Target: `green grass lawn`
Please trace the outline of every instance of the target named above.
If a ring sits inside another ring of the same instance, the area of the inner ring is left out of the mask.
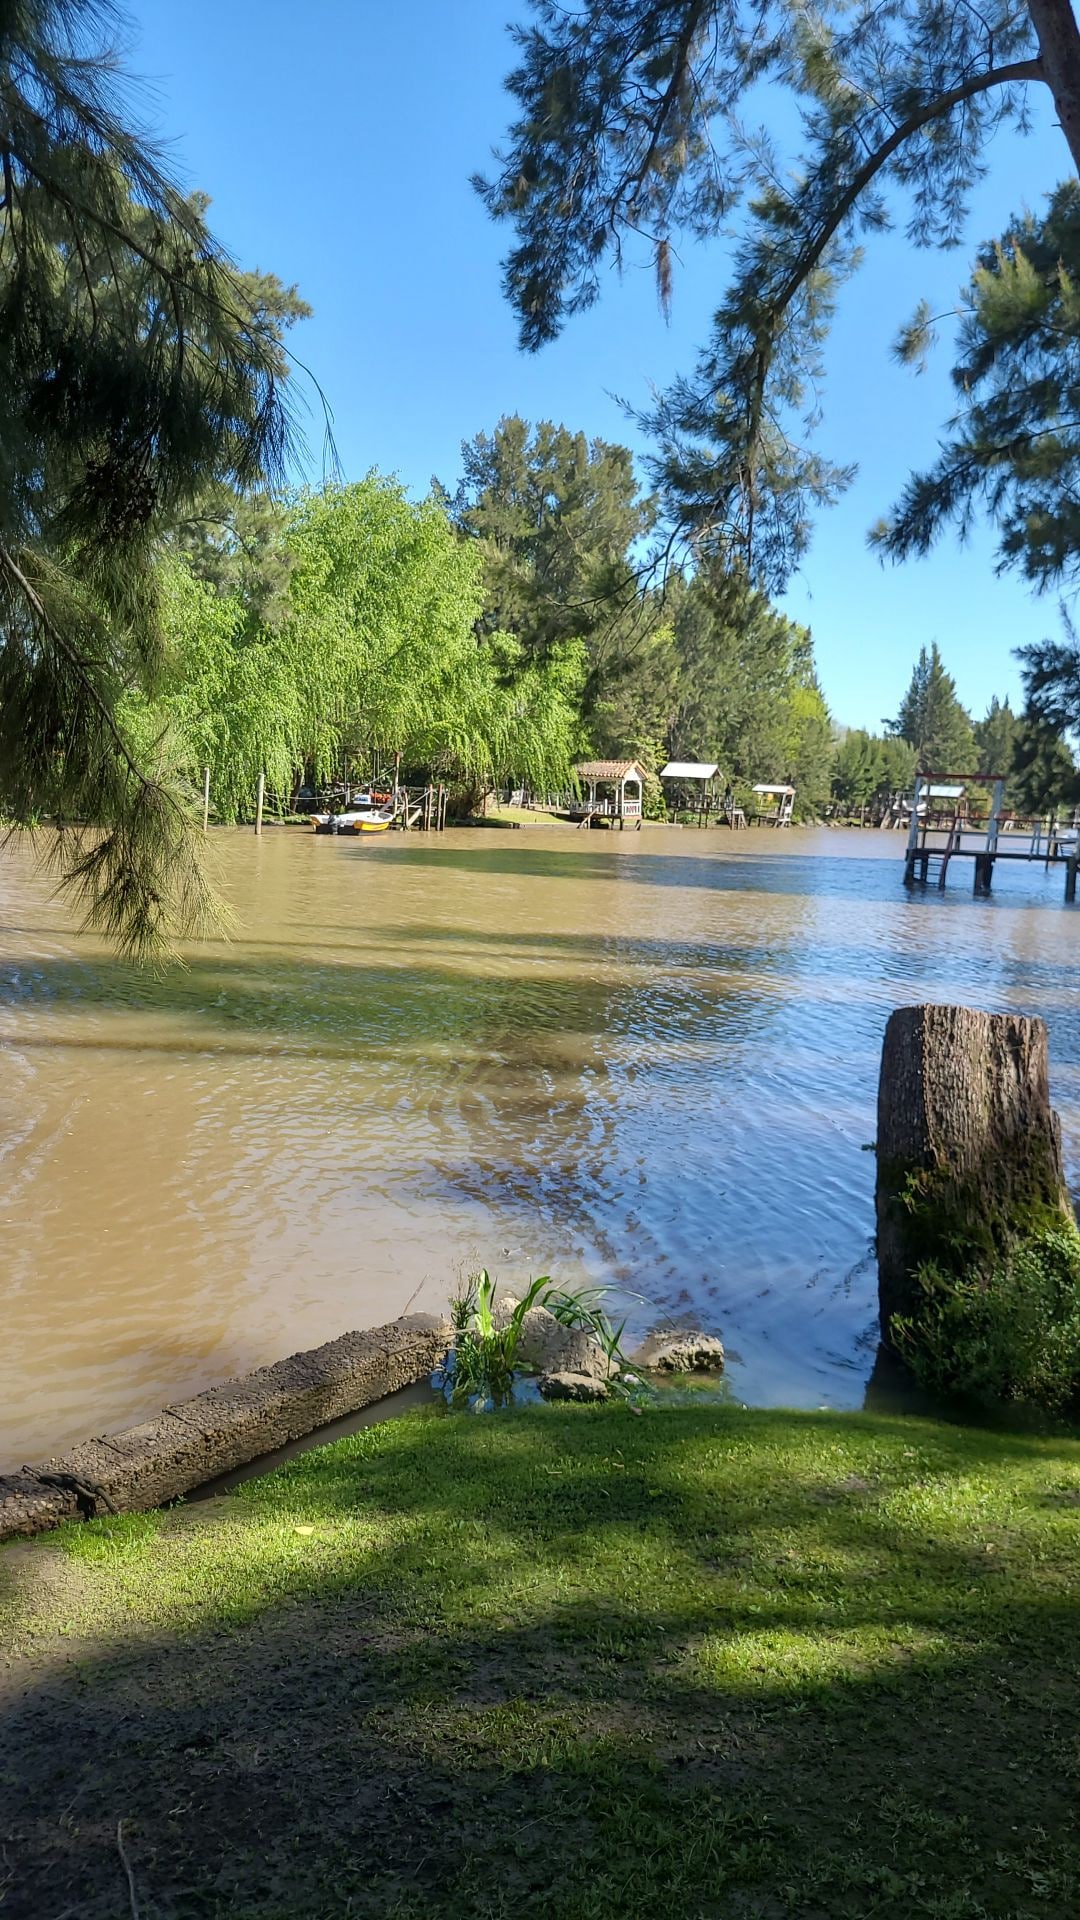
[[[121,1920],[137,1907],[142,1919],[293,1920],[293,1916],[543,1916],[548,1920],[705,1916],[1066,1917],[1080,1910],[1076,1819],[1080,1771],[1080,1443],[881,1417],[748,1412],[712,1405],[652,1410],[547,1408],[497,1418],[413,1416],[319,1450],[219,1501],[88,1526],[0,1553],[0,1600],[7,1665],[0,1664],[0,1920]]]

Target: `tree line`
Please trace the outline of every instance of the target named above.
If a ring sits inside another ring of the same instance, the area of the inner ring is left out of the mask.
[[[200,925],[213,906],[202,870],[191,776],[210,762],[220,805],[238,809],[261,769],[284,793],[304,771],[321,778],[345,756],[414,755],[474,791],[508,776],[542,788],[563,782],[578,752],[713,758],[731,780],[790,779],[811,811],[837,786],[895,777],[897,747],[848,737],[840,766],[808,635],[772,603],[806,542],[811,508],[833,497],[847,473],[815,451],[799,415],[813,412],[819,347],[860,227],[885,222],[884,185],[912,195],[914,238],[953,239],[988,133],[1003,116],[1023,124],[1022,89],[1049,85],[1074,154],[1080,150],[1080,34],[1063,51],[1042,0],[1002,13],[869,2],[819,9],[821,33],[806,33],[799,10],[638,1],[568,10],[540,0],[511,87],[523,111],[488,204],[519,231],[506,282],[531,347],[598,294],[600,261],[631,232],[653,243],[662,298],[669,297],[674,231],[720,232],[755,183],[731,284],[699,371],[656,404],[647,492],[626,449],[511,417],[465,446],[462,479],[415,503],[386,477],[291,492],[298,437],[287,329],[307,311],[298,290],[237,268],[212,235],[205,196],[181,194],[132,114],[111,0],[35,0],[0,17],[0,812],[17,823],[57,822],[48,851],[90,920],[137,953]],[[959,309],[958,415],[936,466],[915,480],[876,533],[883,551],[902,556],[984,507],[1001,528],[1001,558],[1042,586],[1074,578],[1080,535],[1075,518],[1078,187],[1074,178],[980,253]],[[1065,792],[1062,735],[1080,719],[1080,658],[1071,636],[1027,651],[1025,716],[994,709],[979,726],[1014,729],[1009,774],[1019,794]],[[739,135],[738,100],[764,80],[795,92],[806,153],[790,174]],[[927,351],[935,319],[920,309],[899,344],[908,358]]]
[[[947,672],[937,642],[921,649],[899,709],[880,735],[859,729],[847,731],[837,743],[832,772],[832,795],[849,813],[875,807],[882,814],[899,798],[911,793],[916,772],[1001,778],[1004,782],[1003,799],[1006,809],[1024,815],[1062,814],[1080,805],[1080,778],[1076,758],[1063,733],[1047,721],[1031,702],[1018,714],[1008,701],[992,697],[984,716],[976,721],[960,702],[953,677]]]

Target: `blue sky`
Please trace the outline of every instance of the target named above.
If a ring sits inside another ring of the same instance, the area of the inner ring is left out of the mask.
[[[500,287],[499,261],[509,235],[491,224],[468,182],[503,133],[509,106],[500,84],[513,56],[504,28],[525,0],[309,0],[301,9],[282,0],[136,0],[130,63],[152,86],[144,108],[186,184],[212,194],[212,224],[238,260],[296,282],[316,313],[292,338],[330,400],[341,461],[349,478],[378,466],[422,494],[434,473],[451,485],[458,479],[460,442],[513,411],[639,446],[619,399],[639,405],[693,359],[724,286],[724,254],[717,246],[683,248],[670,324],[659,314],[651,275],[639,269],[612,279],[600,303],[538,356],[523,356]],[[916,252],[897,234],[873,241],[863,270],[845,291],[831,344],[821,443],[836,460],[859,462],[859,477],[839,507],[820,517],[809,556],[784,601],[790,613],[811,624],[825,694],[838,721],[872,727],[896,710],[920,645],[936,638],[964,701],[979,715],[993,693],[1020,696],[1012,648],[1058,630],[1055,602],[1034,599],[1018,579],[994,577],[992,541],[984,531],[963,548],[948,540],[928,560],[885,569],[866,549],[866,529],[891,504],[911,466],[931,460],[950,404],[947,352],[920,378],[893,365],[888,345],[923,294],[938,308],[951,304],[976,241],[998,232],[1011,210],[1033,205],[1070,169],[1063,139],[1043,105],[1033,137],[1002,136],[974,201],[969,246],[947,254]],[[315,463],[322,437],[317,412],[311,421]]]

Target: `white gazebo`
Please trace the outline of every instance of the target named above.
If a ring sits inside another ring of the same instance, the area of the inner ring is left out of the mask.
[[[659,776],[662,782],[671,782],[677,784],[692,784],[700,786],[700,793],[695,810],[699,816],[699,825],[707,822],[710,800],[709,785],[718,772],[718,763],[702,763],[677,761],[671,760],[661,769]]]
[[[580,762],[574,769],[579,784],[587,789],[587,798],[571,807],[571,816],[583,824],[608,826],[617,822],[621,828],[628,819],[640,828],[642,817],[642,792],[645,769],[636,761],[611,761]]]
[[[773,804],[765,810],[759,811],[756,817],[758,824],[776,827],[788,827],[791,823],[796,788],[788,784],[757,783],[751,790],[755,795],[770,800]]]

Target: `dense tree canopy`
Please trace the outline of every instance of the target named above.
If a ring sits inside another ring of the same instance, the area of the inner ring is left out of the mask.
[[[127,737],[120,712],[130,688],[151,692],[162,664],[157,588],[160,538],[196,507],[212,481],[248,490],[279,478],[289,441],[279,342],[204,224],[199,205],[179,195],[133,122],[110,43],[119,21],[107,0],[9,0],[0,11],[0,804],[17,822],[48,814],[68,824],[58,843],[62,869],[93,919],[136,951],[156,944],[169,926],[194,922],[207,905],[184,797],[154,742]]]
[[[888,224],[902,204],[913,243],[953,243],[962,231],[968,191],[983,168],[987,140],[1006,120],[1022,127],[1027,89],[1048,86],[1075,165],[1080,165],[1080,41],[1071,7],[1059,0],[926,5],[923,0],[824,0],[812,10],[775,0],[585,0],[570,9],[557,0],[531,0],[532,24],[514,27],[521,61],[507,83],[519,109],[496,179],[479,183],[492,212],[517,229],[504,282],[527,346],[537,348],[599,295],[602,268],[626,248],[651,248],[662,298],[669,299],[677,235],[736,232],[732,276],[695,374],[676,383],[650,417],[660,448],[657,469],[668,500],[695,537],[743,554],[756,578],[782,580],[804,547],[813,503],[829,499],[847,476],[812,446],[821,345],[838,283],[858,263],[860,237]],[[775,104],[769,130],[758,136],[743,132],[742,105],[758,113],[762,99]]]
[[[933,642],[929,650],[922,648],[891,730],[914,749],[918,771],[939,773],[973,773],[981,770],[973,765],[976,754],[974,734],[970,717],[958,699],[953,678],[945,669],[937,643]]]
[[[898,735],[876,736],[864,730],[854,729],[847,732],[837,746],[832,768],[832,791],[846,807],[862,809],[873,802],[887,803],[898,796],[906,796],[912,791],[917,767],[916,750]]]
[[[372,474],[365,481],[301,495],[273,531],[287,596],[279,618],[262,624],[240,588],[224,594],[176,557],[167,564],[166,608],[170,646],[160,689],[139,704],[142,732],[153,738],[167,724],[173,756],[193,775],[204,765],[211,767],[215,808],[230,819],[250,808],[260,770],[279,793],[288,795],[307,771],[318,780],[336,774],[347,751],[369,767],[397,756],[481,787],[515,776],[539,785],[565,785],[578,738],[578,702],[583,674],[582,647],[573,641],[553,643],[543,660],[528,659],[515,637],[496,633],[477,641],[475,627],[482,603],[480,553],[457,538],[438,502],[411,503],[397,483]]]
[[[517,415],[502,418],[492,433],[481,432],[462,445],[463,475],[454,493],[439,489],[459,530],[476,544],[483,560],[483,627],[514,633],[528,657],[542,658],[554,643],[576,637],[586,645],[587,677],[583,698],[585,712],[599,722],[606,703],[628,679],[636,682],[651,637],[663,615],[658,597],[641,586],[636,548],[654,522],[653,502],[641,493],[629,450],[546,421],[532,425]]]
[[[817,681],[809,632],[783,616],[739,577],[711,571],[672,591],[677,667],[677,700],[669,732],[670,751],[676,758],[717,760],[726,777],[748,785],[759,780],[791,780],[799,789],[800,803],[812,812],[828,798],[832,744],[828,712]]]
[[[829,790],[830,722],[816,677],[809,634],[785,619],[736,572],[716,566],[670,575],[661,593],[641,565],[639,543],[653,524],[653,502],[639,491],[631,451],[546,422],[534,428],[515,415],[463,445],[464,478],[454,494],[441,490],[460,531],[482,556],[484,608],[479,631],[501,624],[515,633],[528,658],[543,660],[556,640],[578,639],[584,647],[588,674],[582,693],[581,722],[592,749],[603,755],[634,755],[653,771],[668,757],[715,758],[730,779],[794,779],[808,808],[823,804]]]

